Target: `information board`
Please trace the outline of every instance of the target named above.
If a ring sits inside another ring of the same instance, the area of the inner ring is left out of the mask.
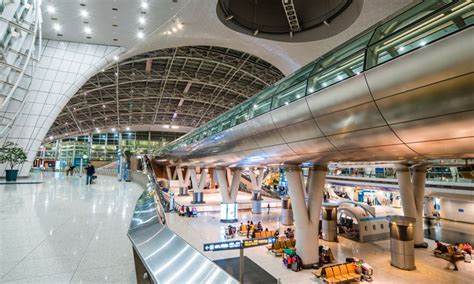
[[[220,242],[214,243],[210,243],[204,244],[204,251],[218,251],[225,250],[240,249],[242,246],[242,244],[240,240],[236,240],[234,241]]]
[[[258,246],[267,245],[275,243],[277,240],[277,238],[275,237],[269,237],[267,238],[261,238],[247,239],[242,241],[242,247],[245,248],[253,247]]]

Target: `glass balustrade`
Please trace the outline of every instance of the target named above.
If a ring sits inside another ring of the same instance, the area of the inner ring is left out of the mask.
[[[472,1],[439,0],[437,1],[423,1],[398,15],[383,21],[378,24],[298,70],[284,79],[265,89],[236,107],[213,120],[206,125],[177,141],[173,142],[171,146],[186,141],[187,144],[196,142],[203,138],[202,129],[208,129],[205,137],[211,136],[302,98],[306,95],[315,93],[392,59],[415,50],[472,25],[474,20],[474,5]]]

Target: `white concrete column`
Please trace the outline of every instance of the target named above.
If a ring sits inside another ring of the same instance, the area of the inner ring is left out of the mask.
[[[419,165],[414,167],[412,179],[407,165],[398,165],[396,168],[397,177],[400,189],[401,203],[403,210],[405,216],[415,218],[416,222],[414,228],[414,240],[415,246],[423,246],[425,245],[423,233],[423,201],[425,189],[426,173],[426,165]]]
[[[190,176],[189,173],[191,172],[188,170],[187,169],[186,174],[184,178],[183,177],[182,167],[180,166],[176,166],[174,175],[176,175],[178,180],[179,186],[179,196],[187,196],[188,194],[188,188]]]
[[[415,245],[420,244],[424,244],[424,233],[423,226],[424,222],[423,213],[423,203],[425,190],[426,174],[427,170],[425,165],[419,165],[414,168],[413,176],[412,180],[416,210],[416,220],[414,234],[414,239]]]
[[[326,166],[314,166],[309,168],[309,172],[307,184],[306,188],[308,193],[308,209],[311,221],[312,219],[315,224],[316,228],[316,233],[318,236],[319,228],[319,223],[321,211],[321,206],[322,204],[325,185],[326,176],[328,171]],[[318,242],[319,247],[319,239]],[[319,260],[319,253],[318,258]]]
[[[223,167],[216,167],[215,169],[219,186],[220,191],[222,199],[222,203],[229,203],[230,195],[229,196],[228,186],[228,182],[226,173],[227,173],[226,169]]]
[[[398,165],[396,168],[396,173],[400,189],[401,203],[403,210],[404,216],[416,218],[416,207],[413,192],[409,169],[407,165]]]
[[[238,191],[239,189],[241,176],[242,170],[241,168],[236,167],[233,172],[231,185],[230,188],[230,201],[234,204],[237,200]]]
[[[222,203],[235,203],[237,199],[238,191],[239,188],[242,169],[240,168],[235,168],[230,178],[231,179],[230,188],[229,186],[227,173],[232,171],[228,171],[223,167],[216,167],[215,171],[216,171],[221,194],[222,198]]]
[[[318,248],[319,244],[318,237],[318,226],[320,218],[320,212],[322,200],[322,193],[324,190],[324,186],[327,169],[321,166],[313,167],[310,171],[310,175],[308,181],[308,190],[310,198],[307,209],[305,202],[305,190],[303,186],[303,182],[301,172],[301,170],[297,165],[285,166],[289,192],[291,199],[296,228],[297,254],[301,257],[304,266],[309,267],[318,262],[319,262]]]
[[[171,167],[170,166],[166,166],[167,179],[168,178],[170,180],[174,179],[173,178],[171,170]],[[177,171],[177,167],[176,166],[175,172]]]
[[[207,178],[207,173],[206,169],[202,169],[200,179],[198,180],[195,167],[190,167],[189,166],[188,171],[190,175],[193,191],[193,202],[191,203],[204,203],[203,196],[203,190],[206,184]]]

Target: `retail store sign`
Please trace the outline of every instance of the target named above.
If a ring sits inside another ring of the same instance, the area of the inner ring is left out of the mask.
[[[277,238],[275,237],[269,237],[267,238],[261,238],[247,239],[242,241],[242,244],[243,248],[246,248],[258,246],[267,245],[275,243],[277,240]]]
[[[237,240],[233,241],[222,242],[212,243],[208,243],[204,244],[204,251],[214,251],[229,250],[238,249],[242,248],[242,244],[240,240]]]

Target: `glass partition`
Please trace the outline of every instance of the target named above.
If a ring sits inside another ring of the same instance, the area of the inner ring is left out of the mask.
[[[289,103],[298,99],[304,96],[305,95],[306,85],[307,81],[305,80],[292,87],[281,92],[274,96],[273,101],[272,109],[275,109],[284,105],[288,105]]]
[[[277,87],[278,86],[272,86],[266,89],[265,89],[256,96],[250,111],[250,119],[251,119],[258,116],[268,112],[271,110],[272,101],[272,97]]]
[[[310,62],[310,63],[296,71],[286,79],[281,82],[278,86],[278,88],[277,92],[280,92],[302,81],[307,79],[311,71],[314,67],[314,62]]]
[[[364,52],[363,50],[353,55],[344,59],[312,76],[308,81],[307,94],[311,94],[336,83],[346,79],[359,73],[363,71],[364,59]]]
[[[252,103],[252,100],[248,100],[241,105],[237,107],[232,125],[233,126],[239,125],[240,124],[248,120],[249,118],[249,110]]]
[[[385,22],[375,29],[374,35],[370,42],[372,44],[398,32],[399,31],[422,18],[444,7],[448,4],[453,2],[453,0],[429,0],[427,1],[423,1],[419,4],[413,7],[401,14]]]
[[[396,33],[385,37],[383,41],[378,42],[370,47],[367,52],[367,69],[380,64],[416,49],[424,46],[430,43],[452,33],[473,23],[473,4],[469,1],[463,1],[451,6],[431,15],[418,23],[416,23],[412,26],[408,26]]]
[[[324,55],[321,59],[317,61],[311,75],[318,73],[327,68],[343,60],[345,60],[352,55],[366,48],[371,37],[372,37],[373,31],[365,33],[351,41],[345,44],[334,51]]]

